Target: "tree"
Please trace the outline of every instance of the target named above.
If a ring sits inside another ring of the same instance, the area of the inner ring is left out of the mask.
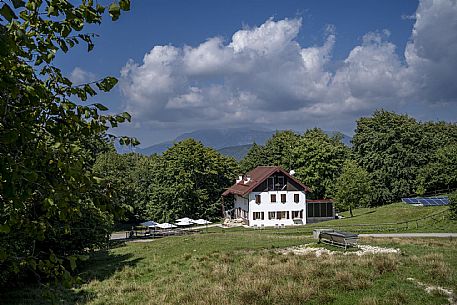
[[[156,169],[156,178],[150,186],[151,198],[147,207],[149,217],[157,221],[170,221],[184,216],[192,218],[198,218],[203,217],[212,219],[217,218],[221,215],[221,194],[227,187],[231,185],[239,170],[236,161],[232,158],[224,156],[211,148],[205,147],[199,142],[192,139],[187,139],[175,144],[164,153]]]
[[[332,187],[336,178],[340,175],[342,167],[350,152],[348,148],[341,142],[341,138],[337,135],[334,137],[330,137],[321,130],[316,128],[305,131],[304,134],[294,146],[293,151],[293,167],[296,172],[295,176],[306,185],[311,188],[312,192],[310,196],[318,199],[332,196]]]
[[[414,193],[416,186],[416,180],[419,168],[428,163],[428,145],[424,139],[422,131],[422,126],[414,119],[406,115],[401,115],[383,110],[379,110],[374,113],[372,117],[362,118],[357,121],[357,126],[355,134],[352,141],[354,156],[358,162],[370,175],[373,185],[373,203],[379,204],[389,203]]]
[[[417,180],[418,189],[422,189],[424,194],[425,193],[436,191],[445,192],[457,188],[457,144],[449,145],[437,149],[432,155],[430,163],[420,169]]]
[[[369,172],[373,185],[373,200],[375,204],[389,203],[415,193],[423,193],[437,190],[452,182],[452,147],[457,144],[457,125],[443,122],[431,122],[421,123],[408,116],[382,110],[378,110],[370,118],[362,118],[357,121],[356,132],[352,141],[354,156],[360,165]],[[449,163],[450,168],[443,168]]]
[[[263,146],[254,143],[250,149],[249,150],[247,154],[240,162],[240,168],[242,173],[245,173],[259,166],[266,165],[268,164]]]
[[[370,204],[371,194],[371,189],[369,175],[364,169],[357,165],[355,161],[351,160],[347,160],[344,164],[341,174],[336,181],[334,198],[337,208],[343,210],[349,210],[352,218],[353,215],[352,209],[359,207],[365,207]]]
[[[0,198],[0,285],[4,284],[14,275],[19,277],[31,272],[39,279],[61,278],[66,285],[72,278],[69,271],[74,269],[77,261],[89,250],[99,247],[107,238],[108,227],[120,209],[109,202],[110,190],[99,188],[100,179],[92,174],[92,166],[97,154],[106,148],[107,129],[131,118],[129,114],[111,115],[102,114],[107,108],[100,103],[84,104],[88,99],[103,91],[109,91],[118,82],[114,77],[108,77],[89,84],[73,85],[52,62],[57,53],[61,51],[65,53],[76,44],[84,41],[90,51],[94,45],[92,41],[94,34],[80,33],[87,24],[100,23],[105,7],[88,0],[76,7],[68,1],[16,0],[0,0],[0,19]],[[121,0],[110,5],[108,10],[113,20],[118,18],[121,10],[129,10],[130,0]],[[123,136],[120,140],[124,145],[137,142]]]
[[[93,168],[94,172],[98,177],[103,178],[102,185],[106,188],[113,189],[113,195],[111,201],[124,208],[125,212],[125,216],[124,220],[131,222],[135,222],[139,219],[144,219],[147,217],[146,210],[146,206],[149,201],[149,186],[155,178],[155,172],[154,168],[155,164],[154,160],[159,157],[155,155],[148,157],[135,153],[123,154],[119,154],[115,151],[111,151],[98,156]]]
[[[297,144],[301,136],[290,130],[286,130],[284,131],[277,131],[267,142],[264,147],[263,152],[266,163],[265,165],[276,166],[280,166],[289,171],[292,169],[293,157],[292,153],[293,149]]]

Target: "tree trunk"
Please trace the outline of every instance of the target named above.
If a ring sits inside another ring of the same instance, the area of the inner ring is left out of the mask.
[[[353,216],[352,207],[349,207],[350,215],[352,218]]]

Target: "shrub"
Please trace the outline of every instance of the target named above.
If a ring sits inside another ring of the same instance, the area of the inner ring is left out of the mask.
[[[453,219],[457,219],[457,191],[448,196],[449,198],[449,202],[451,217]]]

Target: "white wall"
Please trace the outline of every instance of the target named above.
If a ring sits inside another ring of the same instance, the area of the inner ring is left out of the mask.
[[[235,194],[234,208],[235,210],[233,216],[234,214],[234,218],[244,218],[243,215],[243,214],[247,216],[246,219],[248,219],[249,203],[248,195],[245,196],[247,197],[243,197],[236,195]],[[245,213],[241,212],[241,215],[239,211],[240,210],[245,211]]]
[[[294,223],[292,216],[292,211],[298,211],[303,210],[303,216],[302,221],[304,225],[306,222],[306,196],[304,192],[300,191],[270,191],[268,192],[251,192],[249,195],[249,225],[252,226],[256,225],[259,226],[263,225],[265,226],[286,225],[293,225]],[[279,211],[289,211],[289,219],[269,219],[268,212],[277,212]],[[253,218],[253,212],[264,212],[264,220],[259,219],[255,220]],[[257,204],[255,201],[255,195],[258,195],[259,193],[261,197],[261,203]],[[276,194],[276,203],[271,202],[271,194]],[[281,194],[286,194],[286,203],[281,202]],[[294,194],[299,194],[299,203],[294,202]]]

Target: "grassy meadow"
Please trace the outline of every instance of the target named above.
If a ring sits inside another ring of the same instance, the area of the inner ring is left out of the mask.
[[[356,209],[353,217],[311,225],[277,229],[256,230],[244,228],[223,229],[218,227],[205,229],[199,234],[170,237],[143,242],[113,243],[111,249],[94,253],[90,260],[81,265],[79,270],[82,284],[72,289],[55,288],[54,299],[43,297],[43,289],[31,286],[0,293],[1,304],[69,304],[73,305],[120,304],[318,304],[448,304],[447,296],[438,292],[427,293],[418,283],[441,286],[457,293],[457,239],[361,239],[361,244],[401,249],[401,254],[353,255],[344,255],[341,249],[324,246],[339,253],[317,257],[313,254],[299,255],[277,253],[278,249],[305,244],[322,247],[309,237],[314,227],[339,227],[350,230],[363,230],[368,231],[387,228],[383,224],[410,221],[438,214],[439,216],[419,221],[419,226],[398,227],[393,231],[404,232],[457,232],[457,223],[449,219],[446,213],[440,214],[448,207],[416,207],[399,203],[376,208]],[[370,224],[370,227],[359,227],[360,224]],[[406,279],[414,278],[416,282]]]
[[[448,304],[447,297],[438,292],[428,293],[415,283],[406,279],[410,277],[428,285],[437,285],[457,291],[457,239],[362,239],[361,243],[401,249],[402,254],[383,254],[359,256],[343,254],[343,250],[325,246],[341,253],[317,257],[313,254],[301,255],[281,254],[276,251],[285,247],[316,242],[308,237],[298,234],[284,234],[284,230],[226,230],[221,232],[162,238],[147,242],[134,242],[117,245],[108,251],[98,251],[80,270],[83,284],[73,289],[57,289],[56,304],[142,304],[331,304]],[[2,304],[48,304],[50,300],[44,299],[39,289],[32,287],[24,287],[1,295]]]
[[[310,225],[303,227],[309,230],[316,227],[340,227],[341,229],[359,232],[375,233],[378,231],[381,233],[408,232],[457,232],[457,222],[449,219],[448,206],[418,207],[403,203],[395,203],[374,208],[361,208],[353,210],[354,217],[350,217],[349,212],[341,213],[344,219],[333,220]]]

